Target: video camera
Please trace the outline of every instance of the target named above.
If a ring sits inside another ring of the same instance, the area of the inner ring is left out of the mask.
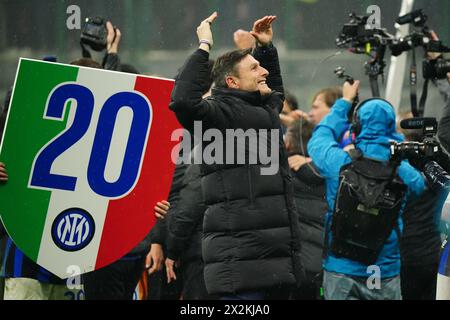
[[[407,159],[415,167],[424,173],[430,185],[434,188],[441,188],[450,189],[450,176],[442,166],[448,168],[449,161],[436,137],[438,126],[436,118],[414,118],[401,121],[400,126],[404,129],[423,129],[423,142],[410,141],[399,143],[395,142],[391,142],[391,160],[399,163],[403,160]]]
[[[439,53],[450,52],[450,48],[443,45],[441,41],[433,40],[432,34],[427,25],[428,18],[420,8],[398,18],[396,22],[401,25],[411,23],[416,28],[411,34],[403,38],[397,39],[382,28],[372,28],[367,25],[369,16],[358,16],[354,13],[350,13],[350,21],[345,24],[336,41],[337,46],[341,48],[347,48],[352,53],[369,55],[370,59],[365,64],[365,72],[369,77],[372,94],[373,97],[380,97],[380,92],[378,84],[378,76],[384,76],[384,70],[386,63],[384,59],[387,47],[391,50],[393,56],[397,56],[409,50],[412,50],[412,62],[410,70],[411,106],[411,111],[415,117],[423,116],[427,97],[427,93],[428,83],[430,79],[444,79],[450,71],[450,60],[442,58],[442,56],[435,60],[424,59],[423,64],[423,76],[425,79],[419,109],[417,105],[417,73],[415,47],[423,47],[426,53]]]
[[[426,79],[445,79],[450,71],[450,60],[441,57],[435,60],[424,60],[423,63],[423,77]],[[435,51],[429,51],[432,52],[437,52]]]
[[[341,48],[347,48],[350,52],[358,54],[365,54],[371,57],[365,64],[365,72],[369,77],[373,97],[379,97],[380,93],[378,83],[378,76],[383,76],[386,65],[384,58],[387,45],[394,37],[388,33],[385,29],[379,28],[368,28],[367,23],[369,16],[359,16],[354,13],[350,13],[350,22],[344,24],[343,28],[336,41],[337,46]]]
[[[93,50],[97,51],[101,51],[107,48],[107,40],[108,32],[106,26],[106,20],[100,17],[90,17],[86,19],[86,20],[82,30],[81,37],[81,42],[82,44],[90,46]]]
[[[386,41],[392,38],[385,29],[367,28],[367,21],[370,16],[359,16],[354,13],[349,14],[350,20],[348,23],[344,24],[343,28],[336,41],[337,46],[341,48],[348,48],[351,52],[359,54],[364,54],[368,53],[368,47],[375,48],[386,43]]]
[[[398,56],[404,52],[411,50],[417,47],[423,47],[426,53],[432,52],[437,53],[441,53],[450,52],[450,48],[443,45],[441,41],[433,40],[429,28],[426,24],[428,17],[423,13],[422,9],[418,9],[398,18],[396,22],[401,25],[411,23],[417,28],[421,28],[421,31],[416,30],[409,35],[403,38],[393,40],[390,44],[390,49],[393,56]],[[446,78],[446,74],[450,71],[450,61],[441,57],[434,61],[426,60],[423,61],[423,77],[426,79],[442,79]]]

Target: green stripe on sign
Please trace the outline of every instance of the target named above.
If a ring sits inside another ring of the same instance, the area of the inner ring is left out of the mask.
[[[0,160],[6,164],[9,177],[8,183],[0,188],[1,217],[16,245],[33,260],[37,259],[51,193],[45,190],[29,189],[28,184],[34,159],[41,148],[66,128],[67,114],[70,109],[66,108],[66,114],[63,121],[47,120],[43,119],[46,103],[49,95],[56,86],[63,82],[75,82],[78,74],[78,67],[72,67],[35,61],[21,60],[21,62],[5,134],[0,156]]]

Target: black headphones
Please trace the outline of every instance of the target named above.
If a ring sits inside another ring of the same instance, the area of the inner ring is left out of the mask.
[[[382,98],[374,97],[375,98],[371,98],[364,100],[360,103],[358,105],[354,110],[352,116],[351,128],[352,131],[355,135],[355,137],[359,135],[360,134],[362,130],[362,126],[358,115],[358,112],[362,106],[371,101],[376,100],[380,100],[385,102],[390,106],[391,106],[395,114],[395,109],[393,105],[388,101]]]

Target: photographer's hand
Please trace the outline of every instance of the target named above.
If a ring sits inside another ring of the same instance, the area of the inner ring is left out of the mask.
[[[117,54],[118,52],[119,45],[121,38],[121,32],[118,28],[114,28],[111,22],[109,20],[106,25],[108,33],[107,40],[107,53],[110,54]]]
[[[427,58],[430,60],[435,60],[442,56],[442,53],[436,52],[427,52]],[[430,34],[433,41],[438,41],[439,39],[435,31],[431,31]]]
[[[213,37],[211,29],[212,24],[218,16],[217,12],[214,12],[213,14],[206,19],[201,22],[197,29],[197,34],[199,42],[200,43],[199,48],[205,51],[210,52],[210,51],[213,46]]]
[[[343,86],[343,99],[351,103],[353,103],[355,98],[358,96],[358,93],[360,85],[360,81],[356,80],[352,85],[348,82],[346,81]]]

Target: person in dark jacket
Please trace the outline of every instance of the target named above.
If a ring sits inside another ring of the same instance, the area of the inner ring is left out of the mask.
[[[164,257],[167,250],[167,231],[168,215],[165,214],[157,216],[158,220],[151,232],[151,249],[152,260],[147,266],[149,268],[149,277],[148,281],[149,293],[148,300],[177,300],[180,298],[181,292],[182,277],[178,277],[175,282],[168,283],[168,281],[164,267]],[[183,187],[183,180],[188,165],[184,164],[177,164],[172,177],[172,183],[168,198],[168,202],[170,203],[170,211],[176,210],[180,197],[180,193]]]
[[[167,257],[165,262],[166,268],[166,274],[169,284],[173,280],[177,281],[177,274],[182,274],[182,291],[181,296],[183,300],[204,300],[217,298],[207,293],[203,274],[204,268],[204,263],[202,257],[202,248],[201,244],[203,225],[203,219],[206,208],[203,197],[201,186],[201,171],[199,165],[191,164],[192,165],[178,164],[177,168],[183,166],[183,178],[178,191],[178,200],[168,215],[166,246]],[[203,98],[210,97],[213,82],[212,75],[212,71],[214,64],[214,60],[208,60],[208,81],[204,83],[203,94]],[[192,158],[198,147],[194,146],[193,150],[189,152]],[[179,157],[183,158],[183,148]],[[191,144],[196,142],[191,140]]]
[[[217,294],[223,299],[263,299],[296,283],[302,276],[298,222],[286,152],[279,130],[280,126],[279,117],[283,104],[283,86],[276,48],[272,44],[272,23],[276,17],[267,16],[255,22],[252,33],[259,43],[253,52],[238,50],[227,53],[216,60],[213,73],[215,85],[210,98],[202,99],[201,88],[207,74],[206,70],[210,50],[213,44],[211,25],[217,17],[215,13],[199,25],[197,32],[201,46],[188,60],[177,76],[170,106],[183,126],[189,130],[193,130],[195,121],[201,121],[204,130],[215,128],[225,137],[226,130],[259,129],[278,133],[277,138],[257,136],[268,150],[276,150],[279,158],[278,170],[273,175],[264,175],[260,172],[266,167],[260,159],[253,165],[247,158],[244,164],[229,163],[202,164],[202,187],[207,208],[204,219],[202,247],[205,266],[204,274],[206,287],[209,294]],[[230,149],[237,149],[238,145],[234,139]],[[248,156],[250,148],[246,145],[243,153]],[[208,146],[207,142],[203,141],[203,146]],[[282,297],[272,295],[271,298]]]
[[[328,208],[326,197],[325,180],[318,172],[318,170],[308,157],[306,147],[311,137],[315,125],[311,122],[305,119],[300,119],[292,123],[289,127],[285,138],[286,142],[286,147],[290,155],[289,162],[293,178],[294,192],[299,222],[301,243],[301,257],[306,276],[302,285],[293,292],[292,298],[300,300],[313,300],[320,299],[320,289],[322,285],[322,261],[324,237],[324,218]],[[290,161],[295,154],[305,159],[302,165],[297,165],[298,161]]]
[[[169,281],[177,278],[173,267],[178,260],[181,266],[183,283],[183,287],[182,294],[183,300],[203,300],[215,298],[209,295],[206,289],[203,273],[204,267],[202,256],[202,245],[201,245],[204,214],[206,210],[201,187],[201,180],[200,165],[191,164],[187,169],[183,181],[183,187],[180,193],[180,199],[175,210],[170,210],[169,215],[168,229],[166,241],[167,249],[167,257],[166,261],[167,275]]]

